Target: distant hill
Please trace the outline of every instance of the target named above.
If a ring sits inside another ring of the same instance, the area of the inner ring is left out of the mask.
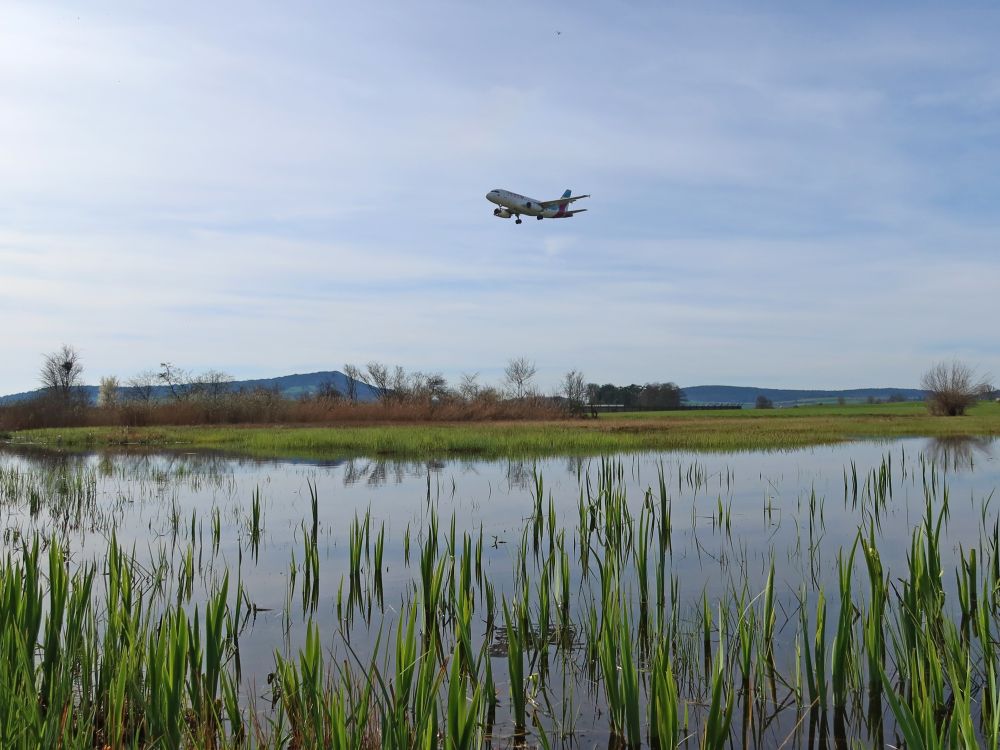
[[[873,388],[842,390],[806,390],[763,388],[718,385],[702,385],[682,388],[690,404],[738,403],[752,406],[758,395],[764,395],[777,406],[802,405],[820,403],[835,403],[839,397],[854,403],[867,401],[869,397],[885,401],[893,394],[900,394],[907,400],[923,400],[924,392],[916,389],[898,388]],[[340,371],[323,371],[303,374],[295,374],[270,378],[233,381],[229,386],[234,391],[262,388],[279,392],[284,397],[292,399],[314,394],[327,383],[346,395],[348,388],[348,377]],[[37,396],[40,390],[0,396],[0,405],[14,403]],[[357,380],[357,398],[362,401],[376,400],[376,390]],[[96,402],[98,390],[96,386],[81,386],[80,391],[92,402]],[[164,399],[170,395],[168,389],[162,385],[153,388],[153,398]]]
[[[762,388],[719,385],[703,385],[682,388],[690,404],[735,403],[752,406],[759,394],[765,396],[777,406],[803,405],[821,403],[833,404],[840,398],[850,403],[866,402],[870,398],[886,401],[894,394],[901,394],[905,400],[923,400],[925,394],[923,390],[903,388],[871,388],[840,390],[809,390]]]
[[[0,406],[13,404],[31,399],[40,394],[42,389],[16,393],[3,396],[0,396]],[[75,390],[85,395],[89,401],[96,402],[98,388],[95,386],[80,386]]]
[[[228,385],[231,391],[262,389],[275,390],[284,397],[292,399],[315,394],[322,387],[328,384],[345,394],[348,390],[348,376],[338,371],[323,371],[305,374],[295,374],[270,378],[234,381]],[[35,397],[40,393],[40,389],[0,397],[0,405],[15,403]],[[372,401],[376,399],[375,389],[359,381],[355,381],[357,397],[359,401]],[[80,386],[78,390],[92,403],[96,402],[98,391],[97,386]],[[169,395],[169,390],[164,386],[157,386],[152,389],[153,399],[166,399]]]
[[[313,395],[322,387],[328,384],[346,395],[350,378],[340,371],[322,371],[312,373],[281,376],[273,378],[238,381],[233,383],[234,389],[256,389],[261,388],[278,391],[285,398],[296,398],[308,395]],[[374,401],[377,397],[375,389],[355,379],[357,399],[361,401]]]

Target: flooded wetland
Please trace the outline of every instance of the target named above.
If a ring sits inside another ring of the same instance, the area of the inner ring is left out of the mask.
[[[641,747],[996,747],[1000,734],[997,634],[1000,611],[1000,445],[991,439],[909,439],[765,452],[713,453],[676,452],[523,460],[264,460],[210,453],[76,453],[0,447],[0,528],[6,552],[0,567],[0,648],[9,667],[1,676],[0,747]]]

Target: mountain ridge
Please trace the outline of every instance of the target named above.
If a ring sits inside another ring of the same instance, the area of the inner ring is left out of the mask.
[[[897,388],[881,387],[834,390],[830,389],[785,389],[747,386],[702,385],[681,388],[690,404],[735,403],[752,406],[759,395],[766,397],[776,405],[794,405],[824,402],[834,402],[841,398],[849,402],[859,402],[866,401],[870,398],[886,401],[895,394],[901,395],[905,401],[922,400],[926,395],[923,390],[908,388]]]
[[[865,401],[871,398],[885,401],[895,393],[907,400],[922,400],[926,394],[920,389],[883,387],[846,389],[788,389],[746,386],[712,385],[696,385],[682,388],[689,404],[737,403],[751,406],[759,395],[763,395],[777,405],[790,405],[837,401],[840,397],[849,402]],[[329,385],[344,393],[348,391],[348,377],[339,370],[296,373],[268,378],[256,378],[233,381],[226,386],[233,391],[260,389],[276,390],[285,398],[298,398],[316,394],[320,388]],[[40,394],[42,389],[28,391],[0,396],[0,405],[8,405],[28,400]],[[377,398],[375,389],[359,381],[355,381],[358,400],[371,401]],[[97,401],[98,386],[83,385],[79,389],[92,404]],[[169,397],[169,388],[159,385],[152,388],[153,398],[161,399]]]
[[[297,373],[269,378],[260,378],[232,381],[226,384],[226,389],[232,392],[258,389],[277,390],[279,394],[286,398],[298,398],[315,394],[323,387],[330,385],[346,395],[348,388],[349,377],[341,372],[337,370],[308,373]],[[44,389],[35,390],[0,396],[0,405],[6,405],[22,402],[40,395]],[[375,389],[360,381],[354,380],[357,397],[359,401],[372,401],[377,398]],[[77,386],[77,392],[83,394],[89,403],[96,403],[99,387],[91,385]],[[157,385],[151,387],[151,395],[154,400],[167,399],[171,393],[167,385]],[[129,386],[119,386],[122,392],[128,392]]]

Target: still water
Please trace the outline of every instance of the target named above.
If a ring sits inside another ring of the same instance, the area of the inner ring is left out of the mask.
[[[0,448],[0,535],[10,551],[31,531],[57,535],[67,544],[72,563],[102,562],[111,536],[152,569],[178,570],[190,554],[197,573],[190,603],[199,604],[227,572],[245,591],[240,670],[247,699],[264,705],[275,652],[293,655],[303,640],[308,615],[320,624],[326,648],[343,659],[350,650],[363,653],[419,587],[419,548],[434,513],[445,536],[452,526],[481,544],[483,577],[494,587],[498,599],[516,597],[518,555],[537,507],[549,515],[549,528],[565,529],[575,597],[591,597],[583,583],[577,535],[582,505],[610,464],[619,472],[629,510],[638,518],[644,505],[667,493],[671,530],[668,572],[690,619],[703,602],[759,593],[774,563],[779,663],[794,671],[793,626],[801,590],[811,604],[820,589],[836,593],[837,553],[849,551],[860,529],[875,535],[889,581],[906,571],[911,534],[925,517],[928,485],[950,505],[943,529],[942,562],[946,572],[957,566],[960,552],[976,545],[996,517],[995,489],[1000,485],[999,447],[989,439],[947,440],[909,439],[889,442],[861,442],[780,452],[631,454],[609,457],[487,461],[450,459],[415,461],[356,458],[326,461],[262,460],[206,453],[66,453]],[[346,619],[343,610],[350,586],[349,528],[367,516],[366,567],[377,535],[383,534],[380,599],[367,598],[364,615]],[[548,698],[572,706],[570,737],[583,746],[607,743],[607,727],[595,689],[582,669]],[[319,555],[319,594],[312,608],[300,596],[305,541],[315,524]],[[499,647],[493,671],[500,691],[506,670]],[[871,496],[880,482],[883,502],[873,515]],[[544,725],[565,723],[567,719],[542,710]],[[622,577],[623,590],[636,591],[635,573]],[[859,565],[854,574],[860,586],[865,574]]]

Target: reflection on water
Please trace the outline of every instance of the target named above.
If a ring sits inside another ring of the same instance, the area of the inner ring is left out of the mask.
[[[977,461],[991,461],[995,458],[994,449],[997,439],[984,436],[950,436],[929,439],[923,450],[923,454],[927,460],[934,462],[946,470],[955,471],[973,470]]]

